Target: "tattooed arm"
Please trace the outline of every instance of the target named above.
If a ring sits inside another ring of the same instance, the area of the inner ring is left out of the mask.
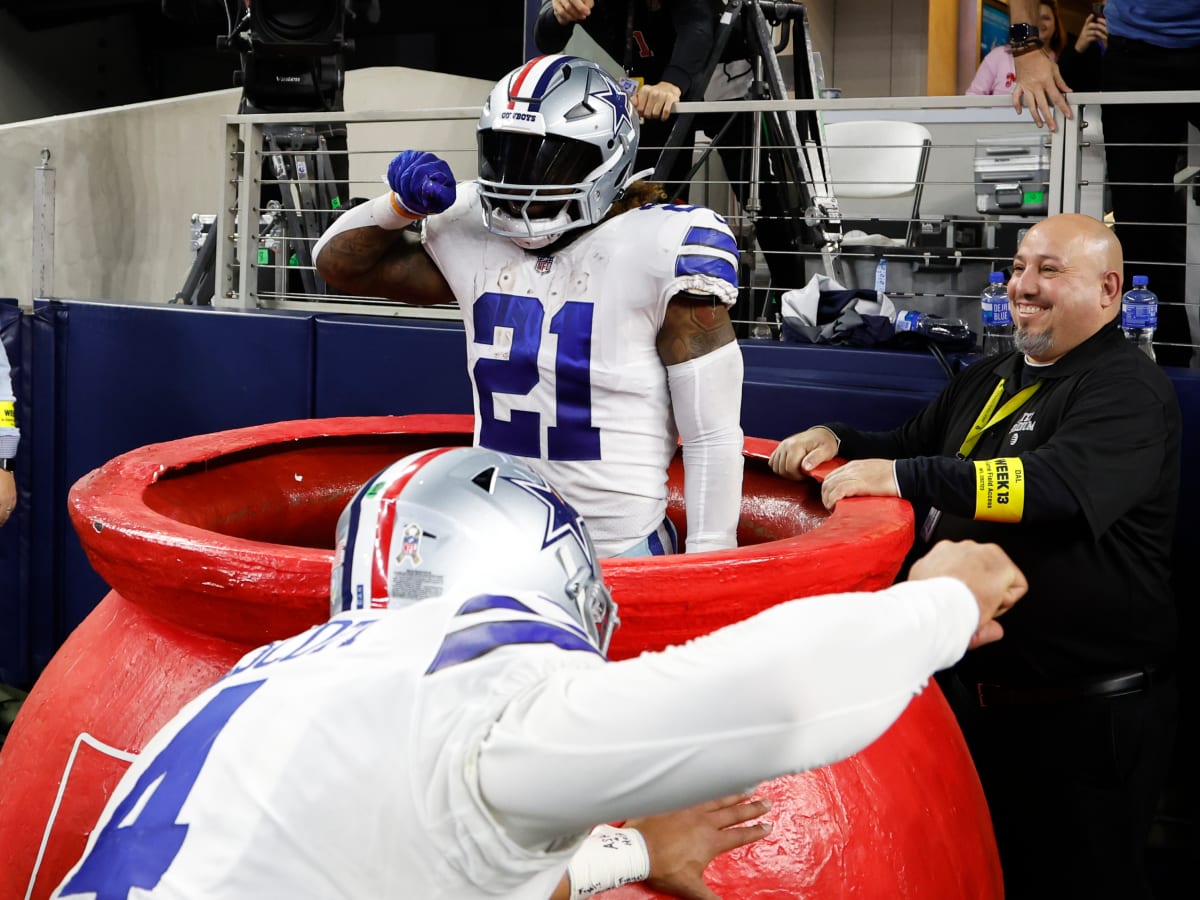
[[[665,366],[670,366],[705,355],[727,344],[734,342],[736,338],[727,307],[712,295],[681,293],[674,296],[668,305],[664,322],[658,334],[657,345],[659,355]]]
[[[378,297],[419,305],[454,303],[454,297],[444,277],[421,245],[418,235],[411,230],[379,227],[364,215],[354,215],[369,204],[362,204],[340,217],[321,238],[315,250],[317,272],[334,288],[352,295]]]
[[[715,297],[681,292],[671,300],[657,338],[657,350],[666,368],[674,417],[683,446],[687,524],[686,552],[699,552],[735,547],[741,493],[743,434],[739,424],[743,371],[742,358],[727,308]]]

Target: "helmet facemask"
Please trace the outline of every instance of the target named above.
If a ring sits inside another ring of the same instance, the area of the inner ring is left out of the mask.
[[[593,641],[603,654],[607,655],[612,636],[620,622],[616,606],[607,587],[597,576],[590,566],[581,566],[566,584],[566,592],[579,607],[582,619]]]
[[[479,189],[485,227],[494,234],[510,238],[528,250],[546,246],[568,231],[591,226],[601,221],[629,182],[637,147],[637,124],[625,94],[599,65],[573,56],[541,57],[512,72],[493,89],[481,115],[477,131],[479,155]]]

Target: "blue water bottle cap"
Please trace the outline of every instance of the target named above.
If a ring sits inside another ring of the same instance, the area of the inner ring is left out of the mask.
[[[996,283],[1004,283],[1006,280],[1005,275],[1003,271],[994,271],[989,274],[989,283],[995,284]]]
[[[1132,283],[1134,287],[1144,287],[1148,285],[1148,276],[1142,275],[1134,275],[1132,278]]]

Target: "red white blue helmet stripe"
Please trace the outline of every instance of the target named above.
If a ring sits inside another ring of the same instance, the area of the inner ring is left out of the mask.
[[[566,65],[574,61],[574,57],[559,55],[535,57],[516,72],[512,78],[508,90],[508,109],[531,112],[540,112],[541,101],[557,73]]]

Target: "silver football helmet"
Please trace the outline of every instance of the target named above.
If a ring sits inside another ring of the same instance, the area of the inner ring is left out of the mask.
[[[553,55],[535,58],[502,78],[489,95],[477,125],[479,184],[485,227],[493,233],[509,238],[528,250],[546,246],[567,231],[599,223],[632,179],[638,140],[638,118],[626,93],[597,63],[569,55]]]
[[[601,575],[592,541],[581,517],[544,480],[523,463],[507,455],[477,447],[431,449],[409,455],[382,470],[358,491],[339,517],[331,589],[332,612],[374,608],[396,609],[453,591],[465,597],[519,590],[537,591],[560,608],[603,654],[618,623],[615,605]]]

